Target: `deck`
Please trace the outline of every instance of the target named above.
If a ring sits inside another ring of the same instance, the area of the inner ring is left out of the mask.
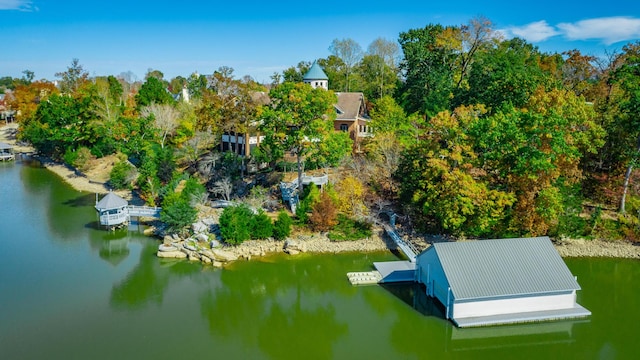
[[[457,326],[462,328],[467,327],[477,327],[494,325],[513,324],[519,323],[538,322],[565,319],[573,319],[584,318],[590,316],[592,312],[577,304],[573,308],[565,309],[527,312],[477,317],[455,318],[452,319]]]
[[[385,262],[374,262],[374,266],[381,275],[381,283],[406,282],[411,282],[415,281],[415,276],[416,266],[415,262],[405,261],[389,261]]]

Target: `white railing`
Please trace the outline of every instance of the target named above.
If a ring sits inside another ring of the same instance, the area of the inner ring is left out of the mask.
[[[153,217],[159,217],[161,209],[160,207],[156,207],[140,206],[129,205],[127,208],[129,217],[130,216],[134,216]]]

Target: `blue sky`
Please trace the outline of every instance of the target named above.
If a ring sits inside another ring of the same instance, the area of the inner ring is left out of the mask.
[[[180,75],[187,77],[192,73],[210,74],[221,66],[233,67],[237,78],[248,74],[258,81],[267,82],[272,74],[298,63],[327,57],[332,39],[352,38],[364,49],[378,37],[396,41],[400,32],[423,27],[428,24],[460,25],[479,15],[487,17],[507,36],[520,36],[547,52],[559,52],[574,49],[597,56],[620,49],[624,44],[640,40],[640,0],[597,1],[589,0],[578,2],[540,0],[531,2],[509,1],[422,1],[334,0],[278,1],[228,0],[224,1],[106,0],[101,1],[57,0],[0,0],[0,76],[21,77],[24,69],[34,70],[36,78],[55,79],[55,72],[65,71],[75,57],[90,75],[117,75],[131,70],[140,80],[150,68],[162,71],[167,79]]]

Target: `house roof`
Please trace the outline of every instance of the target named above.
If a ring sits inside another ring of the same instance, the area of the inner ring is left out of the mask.
[[[444,243],[436,243],[429,250],[435,251],[441,263],[453,294],[456,300],[507,296],[512,295],[524,295],[573,290],[579,290],[580,286],[556,250],[548,237],[502,239]]]
[[[328,80],[327,76],[322,69],[317,63],[318,62],[314,62],[310,69],[309,69],[305,75],[304,74],[303,80]]]
[[[6,143],[0,142],[0,150],[7,150],[12,149],[12,146]]]
[[[340,92],[336,94],[338,99],[337,104],[335,104],[336,109],[338,110],[336,120],[356,120],[359,116],[360,118],[361,108],[364,104],[363,100],[364,97],[363,93],[357,92]]]
[[[96,210],[100,210],[115,209],[124,207],[128,205],[128,202],[114,193],[110,192],[102,198],[95,206]]]

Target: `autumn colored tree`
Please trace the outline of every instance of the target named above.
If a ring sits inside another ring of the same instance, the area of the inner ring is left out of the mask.
[[[333,199],[325,192],[322,192],[318,200],[314,205],[309,219],[312,229],[316,231],[327,231],[334,227],[338,223],[337,219],[338,211]]]
[[[335,185],[335,190],[337,194],[338,206],[338,211],[352,218],[363,217],[367,212],[364,202],[365,190],[364,186],[360,180],[352,176],[347,176]]]
[[[70,96],[54,94],[48,98],[46,102],[40,102],[32,120],[27,123],[22,130],[22,138],[31,142],[37,150],[50,156],[61,157],[68,149],[72,150],[84,145],[90,147],[96,141],[91,128],[86,125],[91,121],[90,102],[89,98],[76,99]]]
[[[558,217],[563,213],[565,201],[561,189],[566,186],[577,183],[582,177],[580,163],[586,154],[596,152],[603,142],[604,130],[594,122],[595,116],[592,107],[571,91],[554,89],[548,92],[540,88],[531,95],[526,109],[513,109],[501,111],[491,116],[482,118],[477,122],[470,133],[475,139],[475,148],[479,155],[478,166],[486,173],[492,175],[491,182],[496,187],[509,189],[517,197],[510,225],[519,232],[534,235],[546,234],[557,225]]]
[[[59,91],[53,83],[45,81],[36,81],[29,84],[20,84],[15,87],[12,97],[9,100],[9,107],[17,112],[16,119],[23,127],[31,119],[41,101],[46,101],[49,96],[59,93]]]
[[[432,229],[457,234],[465,234],[479,236],[493,233],[499,229],[515,199],[512,193],[492,186],[486,179],[489,175],[475,165],[477,155],[474,150],[474,142],[469,132],[485,111],[483,107],[460,107],[453,113],[444,111],[430,119],[419,144],[408,149],[400,162],[396,176],[400,185],[400,195],[404,202],[411,205],[422,222]]]

